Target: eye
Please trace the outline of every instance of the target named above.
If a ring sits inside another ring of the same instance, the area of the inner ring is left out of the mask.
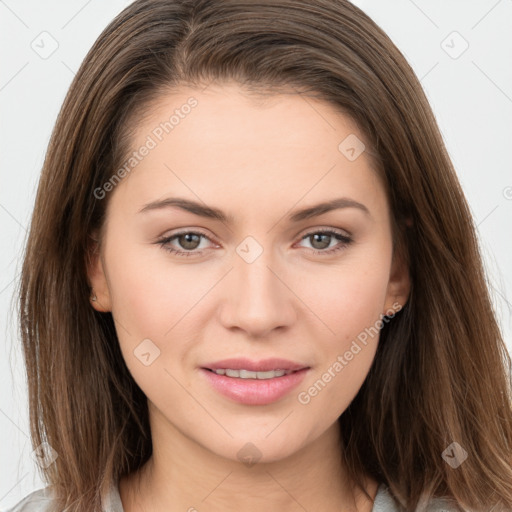
[[[155,242],[167,251],[181,257],[200,256],[207,247],[200,247],[203,239],[213,243],[211,239],[203,233],[195,231],[182,231],[163,238]],[[353,241],[351,237],[332,229],[312,231],[302,237],[301,241],[307,240],[312,244],[311,251],[315,254],[328,255],[345,248]]]
[[[329,229],[325,230],[313,231],[308,233],[300,239],[303,240],[308,240],[312,246],[312,251],[316,254],[331,254],[339,250],[346,248],[353,241],[351,237],[334,230]]]
[[[188,256],[199,255],[203,252],[198,249],[201,243],[202,239],[209,240],[211,241],[206,235],[200,232],[190,231],[184,231],[159,239],[157,242],[164,250],[175,254],[178,256]],[[178,247],[172,245],[172,241],[177,243]]]

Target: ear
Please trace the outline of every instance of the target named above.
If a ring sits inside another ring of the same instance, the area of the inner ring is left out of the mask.
[[[100,250],[101,247],[97,231],[89,235],[90,243],[87,252],[87,274],[91,289],[91,294],[90,303],[94,309],[100,312],[107,312],[111,311],[111,299]],[[95,296],[96,300],[91,299]]]
[[[387,290],[386,298],[384,308],[383,315],[389,314],[390,311],[397,311],[403,308],[409,297],[411,284],[408,260],[405,256],[403,247],[397,247],[393,254],[393,258]]]

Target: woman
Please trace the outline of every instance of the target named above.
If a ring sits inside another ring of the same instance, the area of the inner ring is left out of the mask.
[[[125,511],[304,509],[325,511],[512,510],[510,360],[492,310],[471,215],[426,97],[408,63],[386,35],[361,11],[347,1],[184,1],[138,0],[118,16],[97,39],[72,83],[51,139],[40,182],[23,268],[20,296],[21,331],[27,367],[33,444],[40,449],[48,488],[32,493],[13,510]]]

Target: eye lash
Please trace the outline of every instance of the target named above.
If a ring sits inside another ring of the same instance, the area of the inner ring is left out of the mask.
[[[330,255],[340,250],[344,249],[354,241],[350,236],[344,235],[337,231],[330,229],[326,229],[324,230],[315,230],[305,234],[301,239],[301,241],[315,234],[321,234],[328,235],[332,236],[340,241],[341,243],[327,250],[308,249],[315,254],[322,255]]]
[[[329,249],[325,250],[309,249],[311,251],[315,254],[322,255],[329,255],[345,248],[354,241],[350,236],[344,235],[337,231],[329,229],[310,231],[300,238],[301,241],[315,234],[329,235],[332,236],[341,242],[341,243]],[[201,255],[203,251],[181,251],[176,249],[169,245],[170,242],[182,235],[187,234],[197,235],[211,241],[213,241],[203,233],[195,231],[182,231],[159,239],[155,243],[161,246],[162,249],[177,256],[189,257],[194,256]]]
[[[156,241],[157,244],[161,246],[161,248],[168,252],[176,255],[181,257],[182,256],[186,257],[195,256],[202,253],[195,251],[181,251],[176,249],[169,245],[171,241],[180,236],[186,234],[194,234],[212,241],[212,240],[203,233],[195,231],[185,230],[187,231],[182,231],[169,236],[164,237]]]

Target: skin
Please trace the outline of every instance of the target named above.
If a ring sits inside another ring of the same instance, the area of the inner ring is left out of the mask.
[[[351,486],[341,462],[337,420],[356,395],[368,373],[378,345],[377,335],[307,404],[301,404],[296,395],[312,386],[349,348],[357,336],[397,304],[405,305],[410,286],[407,269],[392,253],[390,213],[385,191],[365,151],[352,162],[337,147],[351,133],[364,140],[354,123],[325,102],[292,94],[280,94],[264,100],[252,98],[236,85],[227,83],[202,90],[183,88],[161,97],[144,121],[135,127],[133,149],[140,147],[155,127],[193,96],[199,104],[110,192],[106,223],[101,244],[89,267],[89,279],[98,300],[90,304],[99,311],[112,311],[121,349],[130,372],[148,398],[154,452],[149,462],[138,472],[121,479],[119,489],[125,511],[246,511],[275,510],[370,511],[373,504]],[[278,402],[254,407],[237,403],[213,390],[199,369],[207,362],[242,356],[257,360],[279,356],[311,367],[302,384]],[[233,222],[226,223],[172,207],[138,213],[145,204],[171,196],[192,199],[233,215]],[[349,198],[364,204],[370,213],[349,206],[298,222],[287,220],[294,211],[339,197]],[[156,240],[184,229],[202,232],[207,237],[188,241],[177,238],[167,245],[196,255],[180,257],[165,250]],[[147,367],[133,354],[137,346],[148,337],[160,349],[160,355]],[[313,253],[344,244],[334,237],[316,240],[310,235],[329,228],[352,237],[353,242],[329,255]],[[249,234],[264,251],[250,264],[238,255],[236,249]],[[250,467],[238,459],[237,452],[250,441],[262,454],[258,462]],[[366,490],[374,498],[378,483],[368,477]]]

